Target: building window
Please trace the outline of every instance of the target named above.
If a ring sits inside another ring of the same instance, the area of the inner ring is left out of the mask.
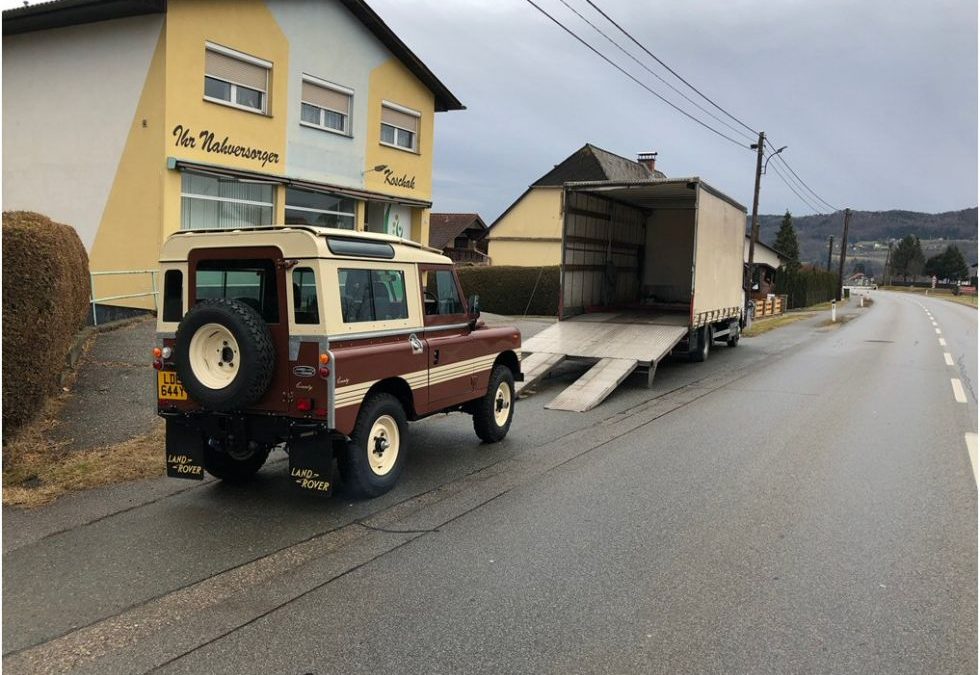
[[[382,105],[381,126],[381,144],[416,152],[418,151],[418,139],[419,121],[421,116],[419,112],[385,101]]]
[[[181,229],[228,229],[269,225],[273,222],[274,206],[274,186],[270,184],[245,182],[186,172],[182,174],[181,215]]]
[[[374,269],[339,269],[339,278],[342,318],[345,323],[351,323],[396,320],[409,318],[405,293],[404,272],[396,270]]]
[[[353,91],[309,76],[304,76],[302,83],[301,106],[301,123],[306,126],[313,126],[321,129],[346,135],[350,135],[350,113]]]
[[[271,63],[260,59],[209,43],[206,46],[204,96],[206,100],[233,106],[254,112],[267,113],[268,87]]]
[[[453,247],[457,249],[465,249],[469,248],[469,240],[466,236],[461,236],[455,238]]]
[[[355,229],[356,206],[356,200],[349,198],[327,193],[316,192],[291,188],[287,188],[286,195],[285,224],[290,225],[307,225],[345,229],[351,230]]]

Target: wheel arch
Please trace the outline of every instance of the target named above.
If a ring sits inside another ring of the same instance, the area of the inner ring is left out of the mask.
[[[521,372],[520,367],[520,361],[516,353],[512,350],[507,350],[498,354],[494,362],[494,367],[498,365],[503,365],[509,368],[514,376],[515,380],[519,380]]]
[[[411,388],[405,380],[399,377],[391,377],[376,382],[369,390],[365,396],[364,401],[378,393],[387,393],[395,397],[401,404],[408,419],[417,419],[414,401],[414,394]]]

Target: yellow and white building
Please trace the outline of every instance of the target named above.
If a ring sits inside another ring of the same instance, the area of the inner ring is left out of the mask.
[[[163,239],[177,230],[307,223],[394,234],[423,243],[428,241],[428,216],[431,205],[434,113],[464,109],[461,103],[363,0],[58,0],[3,12],[3,209],[37,211],[75,227],[89,252],[92,271],[154,268]],[[125,293],[135,282],[121,277],[102,277],[97,295]],[[133,307],[153,307],[147,298],[119,302]]]

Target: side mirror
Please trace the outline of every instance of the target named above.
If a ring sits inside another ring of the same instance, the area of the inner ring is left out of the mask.
[[[471,295],[468,300],[469,316],[470,322],[475,326],[476,321],[480,316],[481,312],[480,310],[479,295]]]

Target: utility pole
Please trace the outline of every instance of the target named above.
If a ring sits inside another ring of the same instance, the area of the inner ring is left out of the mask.
[[[748,282],[747,291],[750,296],[754,277],[755,267],[754,255],[756,242],[758,241],[759,233],[758,205],[759,201],[760,186],[765,139],[765,134],[762,130],[759,134],[758,143],[750,147],[757,150],[757,163],[756,167],[754,193],[752,211],[752,221],[748,263]]]
[[[848,230],[851,214],[851,210],[847,207],[844,214],[844,224],[839,267],[838,281],[836,298],[838,301],[842,300],[842,294],[843,278],[846,254],[846,250],[848,237]]]
[[[827,260],[827,272],[831,271],[832,259],[832,252],[833,248],[834,236],[830,234],[829,238]]]

